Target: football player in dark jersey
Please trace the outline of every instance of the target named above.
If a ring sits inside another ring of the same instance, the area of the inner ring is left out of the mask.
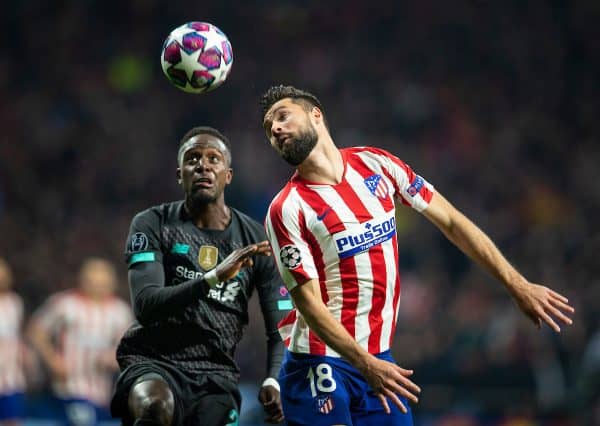
[[[248,302],[255,288],[258,293],[267,333],[267,375],[258,395],[266,413],[266,422],[277,423],[283,420],[277,377],[283,353],[283,346],[277,330],[277,323],[291,308],[291,302],[270,255],[270,249],[262,225],[225,203],[224,189],[232,181],[231,152],[228,140],[217,130],[209,127],[198,127],[189,131],[182,139],[177,158],[178,163],[177,178],[185,194],[184,200],[157,205],[139,213],[132,220],[126,251],[131,299],[137,320],[124,335],[116,352],[121,371],[111,405],[112,416],[121,418],[124,425],[237,425],[241,400],[238,388],[239,370],[234,359],[234,352],[248,321]]]

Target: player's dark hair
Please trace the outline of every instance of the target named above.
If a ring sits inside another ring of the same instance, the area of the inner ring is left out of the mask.
[[[180,141],[179,148],[186,142],[191,138],[198,135],[204,134],[213,136],[222,141],[227,149],[227,154],[229,158],[229,163],[231,166],[232,157],[231,150],[231,146],[228,138],[223,135],[220,131],[214,128],[207,126],[198,126],[191,129],[187,132],[185,134]]]
[[[262,115],[263,119],[267,112],[274,104],[283,99],[289,98],[294,102],[300,104],[307,112],[311,111],[314,106],[320,109],[323,115],[323,121],[326,127],[329,129],[322,104],[316,96],[309,92],[290,86],[280,85],[270,87],[261,97],[260,102],[259,102],[262,109]]]

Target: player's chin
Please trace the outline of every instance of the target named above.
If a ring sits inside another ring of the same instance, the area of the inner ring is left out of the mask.
[[[214,189],[210,188],[211,189],[205,188],[193,188],[190,193],[190,197],[194,203],[203,204],[215,201],[217,197],[216,197]]]

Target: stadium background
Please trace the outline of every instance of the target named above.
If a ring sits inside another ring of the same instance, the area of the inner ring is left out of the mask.
[[[235,176],[226,200],[261,221],[269,201],[290,175],[290,169],[270,150],[260,125],[258,97],[269,85],[282,82],[311,90],[322,99],[335,141],[341,146],[371,144],[391,150],[414,167],[482,227],[529,279],[552,286],[569,297],[576,308],[575,325],[554,336],[546,327],[540,333],[525,320],[498,284],[470,263],[418,214],[402,211],[398,222],[403,283],[401,309],[394,352],[401,365],[416,369],[415,381],[423,387],[421,402],[415,409],[417,425],[563,425],[600,424],[599,222],[594,213],[600,207],[599,82],[599,2],[589,1],[470,2],[416,1],[378,2],[348,1],[208,2],[81,0],[51,2],[26,0],[2,3],[0,73],[0,253],[14,268],[17,290],[25,299],[28,314],[53,292],[75,285],[74,272],[86,255],[101,255],[120,265],[122,295],[127,298],[126,273],[122,253],[129,221],[136,210],[181,196],[173,174],[178,140],[189,127],[206,123],[222,130],[232,140]],[[195,97],[176,90],[162,75],[158,59],[163,40],[171,29],[192,19],[214,22],[230,37],[235,55],[231,78],[215,92]],[[264,358],[262,321],[256,303],[252,304],[252,323],[238,353],[245,395],[243,425],[260,424],[260,413],[255,401],[256,385],[262,378]],[[31,387],[31,407],[45,398],[43,377]]]

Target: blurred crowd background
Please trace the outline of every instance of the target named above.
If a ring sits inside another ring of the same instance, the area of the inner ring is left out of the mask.
[[[77,271],[87,256],[101,256],[117,265],[120,296],[129,300],[123,253],[129,222],[135,213],[151,205],[181,197],[175,178],[178,139],[193,125],[210,125],[220,129],[232,140],[234,177],[225,200],[262,222],[268,203],[292,172],[270,148],[262,130],[257,98],[272,84],[287,83],[314,92],[321,100],[338,146],[373,145],[390,150],[408,163],[485,230],[526,277],[565,293],[576,308],[575,324],[554,335],[546,326],[539,331],[523,317],[500,285],[465,258],[432,225],[407,208],[398,213],[402,282],[400,316],[393,352],[401,365],[416,370],[414,380],[424,388],[419,406],[414,407],[417,425],[561,425],[600,424],[600,233],[596,213],[600,207],[600,30],[600,3],[593,1],[515,1],[490,2],[454,1],[265,1],[207,2],[86,0],[58,1],[24,0],[2,4],[0,47],[0,254],[13,268],[16,290],[25,300],[25,320],[51,294],[77,285]],[[169,84],[159,67],[160,46],[171,29],[192,20],[213,22],[229,36],[235,59],[229,80],[214,93],[187,95]],[[261,424],[255,393],[263,376],[264,354],[262,318],[255,302],[248,331],[238,351],[245,395],[243,424]],[[30,378],[32,401],[48,392],[43,378]]]

